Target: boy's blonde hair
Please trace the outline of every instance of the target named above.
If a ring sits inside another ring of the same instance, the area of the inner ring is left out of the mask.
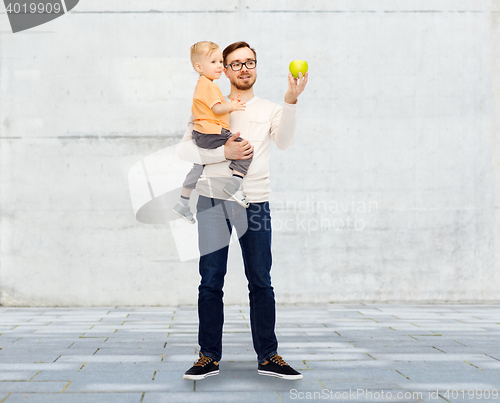
[[[203,56],[210,56],[215,50],[219,48],[218,44],[208,41],[202,41],[198,42],[191,46],[190,56],[191,62],[194,68],[195,63]]]

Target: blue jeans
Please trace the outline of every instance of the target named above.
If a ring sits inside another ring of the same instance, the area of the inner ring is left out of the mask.
[[[222,334],[224,317],[223,310],[223,287],[227,266],[228,250],[233,224],[237,231],[242,252],[246,277],[248,281],[251,329],[254,348],[260,363],[277,353],[277,339],[275,333],[275,299],[270,274],[272,261],[271,250],[271,222],[269,202],[253,203],[246,209],[234,202],[200,196],[197,205],[197,214],[199,234],[198,238],[200,253],[199,270],[201,277],[198,301],[199,330],[198,339],[201,353],[218,361],[222,358]]]

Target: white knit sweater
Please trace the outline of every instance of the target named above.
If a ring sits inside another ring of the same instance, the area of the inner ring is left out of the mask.
[[[247,102],[245,111],[238,111],[230,113],[230,129],[233,134],[239,131],[241,137],[249,141],[254,148],[252,161],[247,174],[242,181],[243,190],[249,202],[260,202],[269,201],[270,183],[268,162],[270,154],[271,140],[282,150],[290,148],[294,141],[296,125],[296,112],[297,104],[291,104],[285,103],[283,107],[272,102],[255,97]],[[231,161],[224,158],[224,146],[212,150],[204,149],[197,147],[192,140],[193,122],[191,118],[181,144],[178,149],[178,157],[191,162],[205,165],[203,173],[198,182],[196,189],[200,195],[221,199],[229,199],[222,189],[232,175],[232,170],[228,167]]]

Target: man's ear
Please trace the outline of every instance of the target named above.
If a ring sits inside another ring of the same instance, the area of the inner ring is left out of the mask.
[[[224,73],[227,78],[229,78],[227,70],[228,69],[224,67]]]

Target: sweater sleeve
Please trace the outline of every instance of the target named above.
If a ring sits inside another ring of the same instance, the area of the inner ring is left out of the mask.
[[[278,148],[282,150],[286,150],[292,146],[295,137],[296,123],[297,104],[289,104],[285,102],[283,107],[277,105],[273,114],[271,122],[271,137]]]
[[[180,159],[202,165],[219,163],[226,161],[224,153],[224,145],[221,146],[215,149],[206,149],[198,147],[194,142],[192,138],[192,132],[194,124],[193,117],[192,115],[191,117],[181,142],[177,150],[177,155]]]

